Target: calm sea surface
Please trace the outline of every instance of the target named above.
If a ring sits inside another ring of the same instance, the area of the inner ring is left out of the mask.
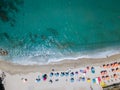
[[[15,11],[13,7],[13,9],[8,9],[7,12],[10,18],[10,20],[6,22],[0,20],[0,47],[5,49],[8,50],[9,55],[5,57],[1,56],[1,58],[8,58],[6,59],[17,63],[25,63],[23,64],[32,63],[43,63],[47,62],[51,60],[55,60],[69,57],[72,58],[80,57],[83,52],[85,56],[87,53],[85,52],[91,52],[103,50],[102,52],[107,50],[104,49],[107,48],[113,48],[117,47],[119,50],[120,40],[120,0],[22,0],[18,0],[16,1],[21,1],[21,4],[16,4],[12,0],[6,0],[6,4],[9,1],[15,4],[16,8]]]

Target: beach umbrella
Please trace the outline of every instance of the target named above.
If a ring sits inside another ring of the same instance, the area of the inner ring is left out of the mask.
[[[113,68],[110,70],[115,73],[116,70]]]
[[[107,70],[104,70],[104,74],[107,74]]]
[[[45,74],[42,76],[44,81],[46,81],[47,77],[47,74]]]
[[[101,81],[100,83],[101,87],[103,87],[107,86],[105,82]]]
[[[85,70],[80,70],[81,73],[85,72],[83,71]]]
[[[113,74],[113,76],[116,80],[118,77],[118,75],[117,74]]]
[[[70,81],[73,82],[74,82],[74,78],[71,78]]]
[[[117,62],[115,65],[115,67],[118,67],[119,66]]]
[[[104,75],[104,71],[101,71],[101,75],[103,76]]]
[[[118,62],[118,66],[120,66],[120,62]]]
[[[92,81],[95,85],[96,82],[96,79],[94,79],[96,78],[92,79]]]
[[[75,74],[78,75],[78,71],[76,71]]]
[[[111,68],[113,64],[111,62],[110,66]]]
[[[74,76],[74,72],[71,72],[70,75],[71,77]]]
[[[106,77],[106,80],[110,80],[110,78],[108,74]]]
[[[58,71],[56,74],[55,72],[55,76],[58,77],[59,75]]]
[[[65,76],[69,76],[69,72],[65,72]]]
[[[62,77],[66,74],[64,72],[61,72],[60,76]]]
[[[40,78],[36,78],[36,81],[39,82],[42,80]]]
[[[118,63],[116,62],[114,62],[114,67],[117,67],[118,65]]]
[[[49,76],[52,77],[53,75],[52,71]]]
[[[101,79],[100,77],[99,77],[97,78],[100,85]]]
[[[90,83],[91,81],[91,79],[89,78],[87,78],[87,82]]]
[[[86,70],[84,70],[83,73],[86,73]]]
[[[111,71],[113,72],[114,70],[112,67]]]
[[[96,78],[93,78],[92,81],[95,85],[96,83]]]
[[[95,68],[93,67],[91,67],[91,71],[94,75],[95,71]]]
[[[111,67],[114,68],[114,63],[111,63]]]
[[[84,81],[85,81],[85,77],[82,77],[81,80]]]
[[[110,64],[107,64],[106,67],[109,68],[110,68]]]
[[[40,76],[39,74],[38,77],[36,79],[37,82],[40,82],[41,81]]]
[[[107,70],[102,70],[101,73],[102,76],[106,74],[107,74]]]
[[[102,80],[105,80],[106,77],[104,76],[102,76]]]
[[[79,71],[85,75],[86,74],[86,70],[81,70]]]
[[[97,77],[96,79],[95,77],[96,84],[99,84],[101,80],[101,79]]]
[[[105,70],[107,66],[104,64],[103,63],[103,67]]]

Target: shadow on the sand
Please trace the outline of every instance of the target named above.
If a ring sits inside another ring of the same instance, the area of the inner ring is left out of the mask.
[[[0,76],[0,90],[5,90],[4,85],[2,83],[2,78]]]
[[[115,83],[117,84],[110,85],[103,88],[103,90],[120,90],[120,83]]]

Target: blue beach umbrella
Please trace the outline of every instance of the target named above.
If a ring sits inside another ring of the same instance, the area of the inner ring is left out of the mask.
[[[62,77],[66,74],[64,72],[61,72],[60,76]]]
[[[74,82],[74,78],[72,78],[69,80],[73,83]]]
[[[48,75],[51,77],[53,77],[53,73],[52,72]]]
[[[69,76],[69,72],[65,72],[65,76]]]
[[[85,70],[80,70],[81,73],[85,72],[83,71]]]
[[[40,78],[36,78],[36,81],[39,82],[42,80]]]
[[[96,83],[96,79],[92,79],[92,82],[95,83]]]
[[[58,77],[59,75],[58,71],[56,74],[55,72],[55,76]]]
[[[91,67],[91,71],[94,75],[95,71],[95,68],[93,67]]]
[[[71,77],[74,76],[74,72],[71,72],[70,75]]]
[[[85,81],[85,77],[82,77],[81,80],[84,81]]]
[[[40,76],[39,74],[37,79],[36,77],[36,81],[39,82],[41,81]]]

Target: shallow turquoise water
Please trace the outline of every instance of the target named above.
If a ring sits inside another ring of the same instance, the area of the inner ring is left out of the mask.
[[[23,5],[19,6],[19,12],[15,13],[15,17],[14,17],[16,21],[14,26],[10,26],[10,22],[4,23],[0,20],[0,47],[1,47],[8,50],[9,54],[8,58],[13,61],[17,59],[19,63],[18,57],[19,58],[21,57],[26,60],[27,61],[23,60],[23,63],[28,61],[35,62],[46,62],[50,60],[51,59],[57,59],[65,57],[75,56],[76,58],[76,53],[81,53],[85,51],[92,51],[103,48],[110,47],[119,47],[120,43],[120,4],[119,6],[120,0],[33,0],[25,0]]]

